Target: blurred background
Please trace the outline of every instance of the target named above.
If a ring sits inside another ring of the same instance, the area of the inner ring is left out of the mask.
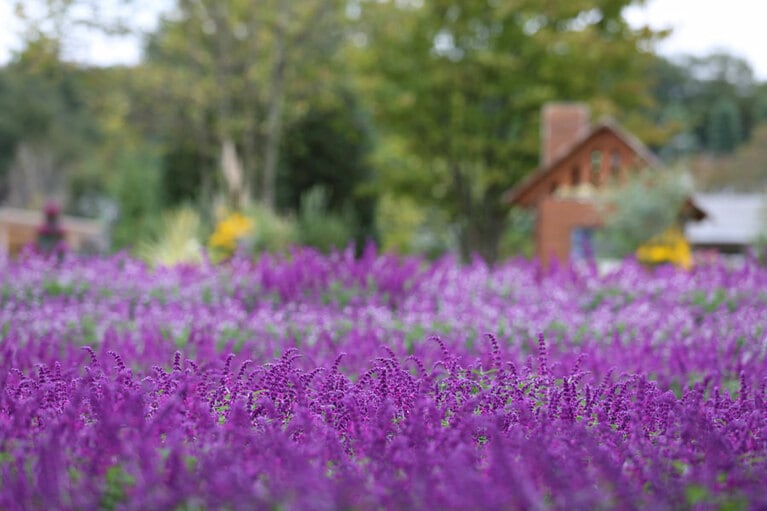
[[[762,194],[767,190],[767,66],[756,3],[744,0],[726,2],[589,0],[0,0],[0,225],[39,223],[46,205],[58,204],[70,229],[99,234],[84,250],[128,250],[155,263],[199,260],[204,249],[221,259],[237,250],[280,250],[300,242],[323,250],[374,241],[384,250],[437,256],[450,251],[467,258],[476,252],[489,261],[534,253],[535,212],[509,206],[502,198],[539,166],[541,109],[552,102],[576,102],[587,106],[593,121],[608,116],[645,144],[670,168],[683,168],[695,193]],[[11,227],[0,233],[6,251],[17,251]]]

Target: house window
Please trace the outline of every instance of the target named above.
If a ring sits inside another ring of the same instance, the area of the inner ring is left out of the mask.
[[[591,152],[591,184],[595,186],[599,186],[600,182],[600,174],[602,163],[602,151],[596,150]]]
[[[556,182],[552,182],[550,185],[550,193],[553,194],[557,191],[558,187],[558,183]]]
[[[576,165],[572,167],[571,172],[571,182],[572,186],[578,186],[580,183],[580,168]]]
[[[582,261],[593,257],[594,253],[594,228],[586,227],[576,227],[571,230],[570,235],[571,246],[570,255],[572,261]]]

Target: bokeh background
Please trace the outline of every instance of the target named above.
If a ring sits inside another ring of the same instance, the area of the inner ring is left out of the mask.
[[[758,7],[746,1],[728,2],[726,10],[712,2],[673,1],[395,0],[214,1],[210,0],[1,0],[0,11],[0,206],[38,212],[53,200],[72,218],[97,220],[105,235],[97,250],[129,250],[156,263],[196,260],[205,249],[225,256],[237,248],[277,250],[298,242],[327,250],[373,240],[385,250],[436,256],[451,250],[467,259],[475,252],[492,261],[519,254],[532,256],[534,215],[505,205],[501,197],[533,171],[539,160],[540,109],[549,102],[579,102],[588,106],[593,119],[612,117],[660,156],[663,162],[687,175],[695,192],[763,192],[767,178],[767,62],[759,56]]]

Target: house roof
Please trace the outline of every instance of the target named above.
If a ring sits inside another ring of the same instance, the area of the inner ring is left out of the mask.
[[[540,167],[517,185],[504,194],[503,201],[511,206],[517,204],[526,192],[556,171],[561,162],[565,160],[603,132],[608,131],[625,143],[648,165],[652,167],[658,167],[662,165],[661,161],[638,139],[626,131],[616,122],[612,119],[606,118],[583,134],[565,149],[555,156],[549,164]]]
[[[41,211],[35,210],[29,210],[6,207],[0,207],[0,224],[11,225],[15,225],[32,228],[40,226],[44,219]],[[60,218],[60,222],[63,229],[87,235],[96,236],[104,234],[104,224],[99,221],[63,215]]]
[[[695,224],[688,224],[685,229],[685,235],[692,244],[705,245],[746,245],[754,242],[766,232],[767,220],[767,196],[759,194],[740,194],[724,193],[722,194],[694,194],[693,199],[707,213],[707,217],[702,221]]]

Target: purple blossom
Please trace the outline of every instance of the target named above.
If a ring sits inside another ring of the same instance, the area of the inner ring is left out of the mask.
[[[566,267],[547,273],[532,263],[514,260],[492,268],[477,260],[465,267],[448,258],[432,263],[377,253],[371,245],[358,260],[350,250],[325,256],[301,248],[284,257],[269,255],[255,261],[237,257],[224,265],[151,269],[125,255],[83,260],[66,253],[59,261],[33,254],[0,268],[0,508],[5,509],[555,509],[761,509],[767,507],[762,481],[767,477],[767,271],[751,259],[737,268],[721,262],[685,273],[663,268],[650,272],[629,261],[608,275]]]

